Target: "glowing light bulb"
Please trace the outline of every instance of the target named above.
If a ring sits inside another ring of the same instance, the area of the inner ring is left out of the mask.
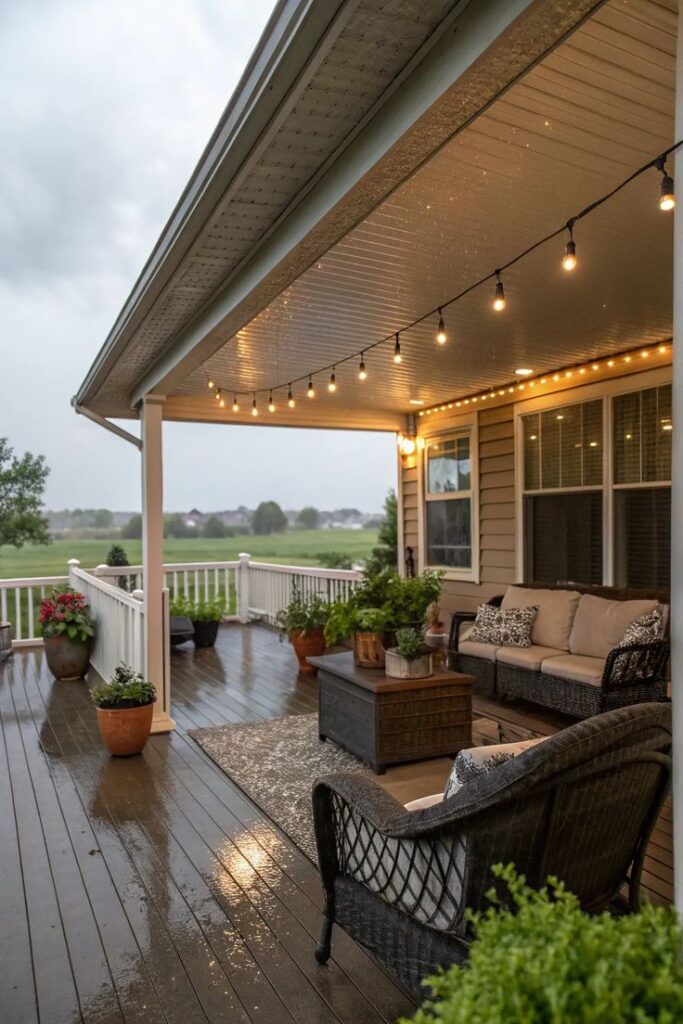
[[[328,392],[332,393],[336,392],[337,385],[336,384],[336,377],[335,370],[333,369],[328,385]]]
[[[213,389],[215,385],[213,380],[209,379],[207,383],[207,386],[209,390],[213,390]]]
[[[220,403],[221,396],[221,392],[220,388],[217,388],[214,396],[216,401]]]
[[[307,390],[307,397],[311,399],[315,397],[315,391],[313,382],[311,377],[309,377],[308,385]]]
[[[364,354],[361,354],[361,358],[359,366],[358,377],[361,381],[365,381],[367,378],[367,374],[364,359]]]
[[[563,269],[567,272],[573,271],[577,267],[576,247],[575,242],[570,238],[566,245],[565,252],[562,262]]]
[[[233,403],[232,407],[232,411],[235,413],[239,412],[239,405],[237,395],[235,394]]]
[[[393,357],[395,363],[399,365],[402,361],[401,349],[398,331],[395,336],[394,356]]]
[[[274,413],[276,410],[276,406],[273,400],[273,396],[271,391],[269,398],[269,400],[268,409],[270,413]]]
[[[219,406],[220,408],[224,408],[225,406],[225,400],[221,397],[219,401]]]
[[[258,415],[258,410],[257,406],[256,397],[254,396],[253,400],[251,413],[253,417],[257,417]]]
[[[503,284],[498,272],[496,272],[497,281],[495,289],[495,294],[493,302],[493,309],[498,312],[503,311],[506,307],[506,301]]]
[[[445,325],[443,316],[441,308],[439,308],[439,321],[436,336],[436,340],[438,344],[442,345],[446,343],[447,339],[447,335],[445,329]]]
[[[289,385],[287,402],[289,408],[295,408],[295,402],[291,388],[291,385]]]
[[[660,188],[660,194],[659,205],[661,210],[666,212],[674,209],[675,205],[674,183],[672,177],[664,173]]]

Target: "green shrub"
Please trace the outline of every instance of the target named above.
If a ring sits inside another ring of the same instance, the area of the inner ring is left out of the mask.
[[[156,700],[156,694],[155,687],[140,674],[134,672],[132,668],[122,663],[116,670],[110,682],[101,684],[90,691],[91,698],[97,706],[104,709],[131,708],[150,704]]]
[[[321,566],[333,569],[351,570],[353,567],[353,562],[351,557],[343,552],[335,551],[319,552],[315,557],[318,562]]]
[[[400,656],[408,660],[412,660],[418,656],[423,651],[424,645],[422,637],[419,631],[412,627],[401,627],[396,632],[396,638],[397,650]]]
[[[528,887],[512,866],[497,866],[493,872],[509,886],[512,910],[498,902],[493,892],[490,896],[495,905],[482,914],[471,915],[474,937],[466,966],[455,966],[428,980],[434,995],[413,1018],[413,1024],[636,1024],[673,1024],[683,1019],[683,935],[674,909],[648,906],[638,914],[616,917],[609,914],[587,915],[581,909],[577,898],[554,878],[539,892]]]
[[[194,601],[188,597],[178,595],[170,602],[170,614],[174,616],[184,616],[190,618],[193,623],[200,622],[210,622],[221,621],[225,614],[227,607],[225,597],[219,596],[208,599],[201,599]]]
[[[402,577],[395,573],[387,572],[367,576],[346,601],[338,601],[333,604],[326,630],[326,640],[332,644],[340,643],[356,631],[384,632],[406,626],[418,626],[424,622],[427,609],[440,595],[443,572],[427,570],[419,576],[412,578]],[[371,609],[376,613],[378,628],[372,629],[362,622],[361,611]]]

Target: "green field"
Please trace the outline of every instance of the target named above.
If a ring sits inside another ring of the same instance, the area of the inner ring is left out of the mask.
[[[249,552],[255,560],[300,565],[320,565],[320,553],[335,551],[345,553],[355,561],[367,557],[377,541],[377,530],[297,530],[286,533],[267,536],[252,535],[221,539],[184,539],[166,538],[164,546],[165,562],[221,561],[236,559],[241,551]],[[0,578],[38,577],[67,574],[69,558],[78,558],[84,567],[92,567],[105,562],[108,549],[115,540],[58,540],[48,546],[0,547]],[[139,564],[141,560],[141,545],[139,541],[116,541],[124,546],[131,564]]]

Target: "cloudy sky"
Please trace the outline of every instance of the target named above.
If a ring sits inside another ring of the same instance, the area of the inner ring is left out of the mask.
[[[45,454],[52,469],[45,499],[48,507],[140,507],[138,451],[70,411],[69,401],[99,348],[193,168],[266,23],[274,0],[11,0],[0,0],[0,121],[3,143],[0,153],[0,431],[20,453],[27,449]],[[170,509],[232,507],[273,497],[290,508],[311,502],[325,508],[345,506],[377,510],[395,477],[395,450],[390,435],[170,424],[165,429],[165,506]]]

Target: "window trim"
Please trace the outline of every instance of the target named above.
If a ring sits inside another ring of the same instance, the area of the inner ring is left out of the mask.
[[[476,415],[472,418],[454,421],[449,425],[421,436],[425,446],[417,449],[419,453],[418,468],[418,525],[419,563],[420,569],[432,569],[444,571],[444,580],[456,580],[478,584],[480,580],[479,467],[478,420]],[[471,567],[467,569],[459,569],[452,567],[428,564],[427,559],[426,516],[426,505],[428,501],[441,500],[466,500],[465,494],[469,496],[471,512],[471,539],[472,561]],[[455,492],[430,495],[427,490],[428,448],[430,444],[460,436],[470,437],[471,486],[469,491],[459,494]]]
[[[523,581],[525,558],[524,541],[523,502],[525,494],[564,493],[591,490],[601,490],[603,495],[603,585],[610,586],[614,583],[615,529],[613,491],[621,489],[631,489],[635,486],[672,486],[669,482],[642,485],[617,485],[613,483],[613,458],[612,405],[614,397],[672,383],[672,366],[668,365],[626,376],[580,385],[570,391],[555,392],[516,403],[514,409],[514,475],[515,497],[515,571],[517,580]],[[589,487],[524,491],[524,452],[523,417],[531,413],[539,412],[599,399],[603,402],[603,484]]]

